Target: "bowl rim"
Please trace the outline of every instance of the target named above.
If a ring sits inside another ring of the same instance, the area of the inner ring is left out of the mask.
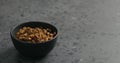
[[[48,23],[49,22],[37,21],[27,21],[29,22],[24,22],[16,25],[14,26],[10,29],[10,33],[11,37],[18,41],[19,42],[29,44],[42,44],[47,43],[57,38],[59,34],[58,31],[57,27],[52,24]],[[13,34],[13,31],[19,26],[23,25],[24,24],[28,24],[29,23],[43,23],[47,25],[49,25],[55,28],[57,32],[56,31],[56,35],[50,40],[46,41],[44,41],[41,43],[37,42],[39,43],[28,43],[28,42],[17,39]]]

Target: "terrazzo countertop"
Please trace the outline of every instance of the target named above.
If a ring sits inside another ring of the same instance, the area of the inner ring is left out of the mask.
[[[120,0],[0,0],[0,63],[120,63]],[[9,32],[10,32],[10,28],[14,27],[14,26],[27,21],[44,21],[52,24],[56,26],[59,30],[60,34],[57,42],[54,49],[44,58],[41,60],[34,60],[21,57],[19,53],[17,52],[12,43]]]

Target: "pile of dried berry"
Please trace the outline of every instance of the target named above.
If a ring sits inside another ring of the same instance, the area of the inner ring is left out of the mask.
[[[25,41],[32,43],[40,43],[50,40],[54,37],[56,33],[54,32],[55,33],[51,33],[51,30],[47,28],[48,29],[40,28],[42,27],[37,28],[39,27],[34,28],[28,27],[24,27],[20,29],[16,34],[17,39]]]

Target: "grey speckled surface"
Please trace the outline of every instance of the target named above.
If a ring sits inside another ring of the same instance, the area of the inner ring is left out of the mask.
[[[0,0],[0,63],[120,63],[120,0]],[[28,21],[39,21],[41,20],[50,23],[56,26],[59,30],[60,34],[57,43],[55,47],[50,53],[47,57],[42,60],[29,60],[21,57],[15,49],[10,38],[9,34],[10,28],[11,28],[18,24]]]

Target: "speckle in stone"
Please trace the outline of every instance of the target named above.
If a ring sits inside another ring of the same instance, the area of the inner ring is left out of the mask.
[[[87,15],[82,15],[81,18],[87,18],[89,16]]]
[[[76,17],[72,17],[72,20],[77,20],[77,18]]]
[[[112,33],[108,33],[109,36],[116,36],[116,34]]]
[[[100,51],[103,51],[102,47],[101,49],[100,47]]]
[[[24,17],[24,14],[19,15],[22,17]]]
[[[64,11],[64,14],[67,14],[68,12],[69,11]]]
[[[83,62],[85,60],[81,59],[80,58],[80,62]]]
[[[69,52],[68,55],[73,55],[73,52]]]
[[[93,57],[92,58],[92,62],[95,62],[96,59]]]
[[[97,34],[97,32],[93,32],[93,34]]]
[[[72,63],[79,63],[81,61],[79,59],[75,59]]]
[[[91,38],[91,39],[95,39],[95,38],[94,34]]]
[[[37,11],[33,11],[33,13],[37,13]]]
[[[72,46],[72,49],[76,49],[77,47],[76,46]]]
[[[84,47],[88,46],[86,45],[88,44],[83,44]]]
[[[21,8],[21,6],[18,6],[18,8]]]
[[[76,42],[73,42],[73,46],[75,46],[80,45]]]
[[[95,62],[96,60],[94,56],[89,56],[91,62]]]
[[[0,16],[0,19],[3,19],[4,17],[5,16]]]
[[[92,36],[90,35],[89,33],[88,37]]]
[[[58,10],[60,8],[58,7],[54,7]]]
[[[77,40],[81,39],[79,38],[81,37],[76,37]]]
[[[55,22],[51,22],[51,24],[56,25],[58,24]],[[51,19],[54,20],[55,20],[55,18]]]
[[[6,16],[9,18],[11,16]]]
[[[60,63],[64,63],[68,62],[64,59],[60,61],[62,62]]]
[[[66,48],[67,48],[67,45],[64,44],[63,47]]]
[[[59,47],[60,45],[59,41],[58,43],[57,41],[56,46]]]
[[[73,48],[72,51],[77,52],[78,51],[77,48]]]
[[[63,37],[59,37],[59,39],[63,39]]]
[[[100,63],[105,63],[103,62],[97,62]]]
[[[101,36],[105,36],[107,34],[105,32],[101,32],[100,34]]]

